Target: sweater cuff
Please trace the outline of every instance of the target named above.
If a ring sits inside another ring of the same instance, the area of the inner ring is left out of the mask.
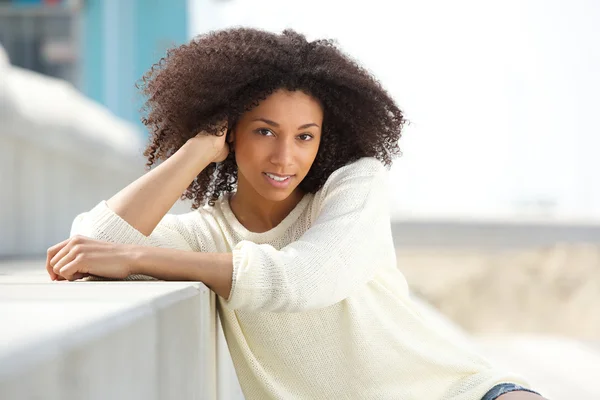
[[[235,309],[240,308],[244,301],[241,294],[239,293],[240,289],[237,284],[239,280],[240,268],[246,257],[247,250],[242,249],[245,241],[240,241],[232,250],[233,265],[232,280],[232,284],[230,294],[226,301],[226,305],[231,309]]]
[[[103,200],[87,213],[78,216],[74,222],[71,235],[80,234],[96,239],[116,243],[125,244],[144,245],[147,241],[147,237],[137,230],[109,208],[107,202]],[[77,226],[79,221],[82,225],[81,227]],[[78,221],[81,216],[82,220]]]

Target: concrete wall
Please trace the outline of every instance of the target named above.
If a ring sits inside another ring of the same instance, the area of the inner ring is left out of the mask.
[[[67,400],[92,399],[181,399],[234,400],[243,398],[216,314],[215,295],[201,283],[187,282],[51,282],[43,267],[43,261],[0,264],[0,321],[4,322],[0,335],[0,396],[3,400],[54,399]]]

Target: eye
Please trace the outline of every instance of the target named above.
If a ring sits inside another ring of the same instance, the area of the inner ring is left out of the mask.
[[[266,136],[267,133],[271,133],[272,135],[272,131],[270,129],[264,128],[260,128],[256,130],[257,133],[263,136]]]
[[[312,139],[313,137],[312,135],[308,134],[302,134],[298,136],[300,137],[304,137],[306,138],[300,140],[304,141],[308,141]]]

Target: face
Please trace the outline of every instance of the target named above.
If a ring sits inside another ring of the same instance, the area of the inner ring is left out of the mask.
[[[323,110],[317,100],[301,91],[293,91],[279,90],[268,97],[256,107],[242,116],[229,137],[233,142],[238,170],[238,190],[251,191],[267,200],[280,201],[285,199],[293,193],[309,171],[316,157],[321,137],[321,130],[323,119]]]

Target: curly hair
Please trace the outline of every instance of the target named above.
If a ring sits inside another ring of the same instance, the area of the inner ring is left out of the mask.
[[[144,153],[148,160],[146,166],[149,170],[157,160],[164,160],[172,155],[189,139],[202,132],[208,135],[223,135],[222,124],[226,120],[229,134],[243,113],[250,110],[278,89],[300,90],[318,100],[323,107],[323,122],[321,142],[313,166],[298,187],[306,193],[314,193],[320,189],[333,171],[362,157],[375,157],[389,168],[394,157],[401,154],[398,143],[405,120],[402,112],[377,80],[354,60],[339,50],[334,40],[322,39],[308,42],[304,35],[289,29],[278,34],[250,28],[233,28],[199,35],[186,44],[168,50],[165,56],[145,73],[138,85],[146,99],[142,109],[142,121],[149,131],[149,143]],[[193,200],[192,210],[208,202],[212,207],[222,192],[232,192],[237,179],[237,166],[233,150],[223,163],[211,163],[198,175],[180,198]]]

